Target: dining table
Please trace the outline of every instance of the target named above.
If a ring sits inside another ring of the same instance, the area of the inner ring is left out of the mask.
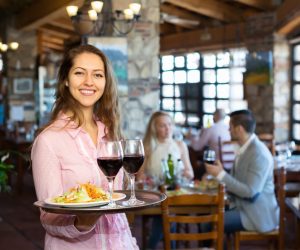
[[[286,206],[291,210],[295,217],[296,221],[296,239],[297,249],[300,249],[300,192],[299,195],[296,197],[287,197],[285,200]]]

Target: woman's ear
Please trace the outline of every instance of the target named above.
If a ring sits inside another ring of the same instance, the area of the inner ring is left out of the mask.
[[[69,87],[69,85],[67,81],[66,80],[65,86],[68,87]]]

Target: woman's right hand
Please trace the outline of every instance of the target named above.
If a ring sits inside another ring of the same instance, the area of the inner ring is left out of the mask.
[[[74,225],[78,230],[79,231],[83,232],[84,231],[89,231],[96,223],[101,216],[103,214],[99,213],[96,213],[98,214],[80,215],[76,215],[76,219],[75,220]]]

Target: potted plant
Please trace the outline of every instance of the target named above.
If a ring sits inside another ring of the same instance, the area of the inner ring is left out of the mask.
[[[0,162],[0,192],[5,192],[10,191],[11,188],[10,187],[8,184],[8,172],[14,169],[14,165],[4,162],[9,158],[10,154],[9,152],[0,152],[0,157],[1,155]]]

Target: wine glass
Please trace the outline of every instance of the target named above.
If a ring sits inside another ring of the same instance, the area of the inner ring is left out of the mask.
[[[113,188],[115,176],[116,176],[122,166],[123,162],[123,153],[122,146],[120,141],[100,141],[98,149],[99,148],[97,161],[98,165],[104,174],[107,178],[109,186],[109,202],[107,206],[109,208],[115,208],[118,206],[117,205],[113,199]]]
[[[203,154],[203,158],[204,162],[208,163],[209,164],[214,164],[214,163],[216,159],[216,154],[214,150],[210,149],[205,149]]]
[[[139,205],[144,203],[144,201],[141,201],[136,198],[135,193],[135,176],[137,172],[138,172],[144,161],[144,149],[142,140],[138,139],[128,139],[122,141],[123,151],[124,151],[123,166],[127,173],[128,173],[130,180],[131,191],[131,195],[129,200],[125,202],[123,202],[123,204],[128,206],[135,205]]]
[[[204,162],[210,164],[214,164],[214,163],[216,160],[216,154],[214,150],[208,148],[204,150],[203,154],[203,158]],[[213,177],[211,175],[207,175],[206,179],[212,179]]]

